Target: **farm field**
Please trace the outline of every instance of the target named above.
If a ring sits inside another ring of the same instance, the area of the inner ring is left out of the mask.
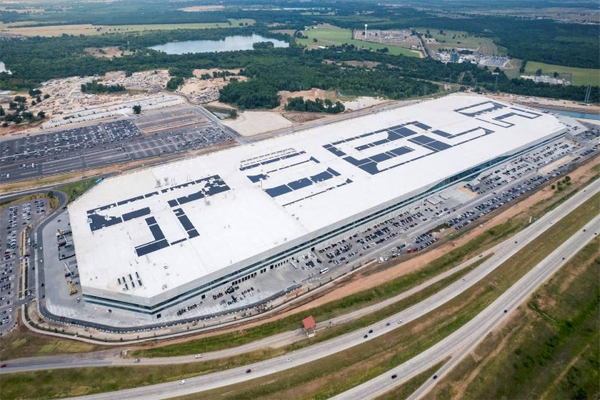
[[[494,44],[492,39],[474,36],[469,34],[468,32],[460,31],[429,29],[429,33],[436,43],[429,43],[424,35],[423,37],[428,48],[436,51],[441,48],[468,48],[477,49],[476,51],[485,55],[490,55],[505,54],[507,49],[500,49]],[[428,29],[429,28],[416,28],[417,31],[425,35]]]
[[[534,75],[538,69],[542,69],[542,75],[551,75],[555,72],[562,73],[572,73],[572,84],[577,86],[590,84],[595,85],[600,85],[600,69],[592,69],[569,67],[564,66],[547,64],[538,62],[528,61],[526,65],[525,72],[526,75]]]
[[[414,51],[400,47],[367,42],[358,40],[352,39],[352,31],[349,29],[345,29],[334,27],[327,27],[308,30],[302,32],[309,39],[296,39],[297,43],[308,46],[329,46],[345,44],[352,44],[358,47],[368,48],[373,50],[382,49],[386,47],[389,49],[389,54],[416,57],[420,57],[420,52]],[[316,42],[312,39],[317,39],[317,42]]]
[[[151,30],[195,29],[225,28],[232,27],[237,27],[240,23],[245,24],[252,25],[256,22],[251,19],[230,19],[228,23],[194,23],[172,24],[123,25],[93,25],[89,24],[71,25],[63,25],[24,27],[8,27],[2,26],[2,32],[30,36],[56,37],[64,34],[71,35],[99,35],[105,33],[121,33]]]

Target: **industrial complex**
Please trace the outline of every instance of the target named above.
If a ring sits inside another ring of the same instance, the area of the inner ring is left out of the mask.
[[[449,96],[444,98],[311,129],[127,174],[104,180],[70,205],[69,214],[83,297],[87,303],[159,317],[162,311],[193,298],[201,299],[216,287],[236,284],[250,277],[260,279],[260,275],[289,262],[291,257],[350,234],[434,193],[478,176],[485,171],[564,135],[567,128],[551,115],[478,96]]]

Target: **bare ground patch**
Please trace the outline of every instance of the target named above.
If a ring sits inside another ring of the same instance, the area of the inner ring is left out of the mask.
[[[121,50],[116,46],[110,46],[108,47],[96,48],[92,47],[83,49],[85,52],[97,58],[104,59],[118,58],[123,56],[127,56],[133,54],[133,52],[126,50]]]

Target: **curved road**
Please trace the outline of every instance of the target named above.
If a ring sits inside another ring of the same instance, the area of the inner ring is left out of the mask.
[[[336,400],[349,399],[370,399],[381,395],[401,384],[412,377],[425,371],[451,355],[451,360],[440,368],[435,374],[438,379],[431,378],[414,393],[409,399],[419,399],[430,390],[436,382],[453,368],[467,355],[493,330],[506,318],[507,313],[515,309],[529,298],[533,292],[597,235],[597,230],[600,225],[600,215],[595,218],[555,250],[489,306],[460,329],[409,361],[369,381],[335,397]],[[397,374],[397,379],[391,379],[391,374]]]
[[[455,297],[484,277],[516,253],[559,220],[600,190],[600,181],[596,181],[561,205],[510,239],[484,252],[481,256],[491,254],[491,257],[460,280],[450,285],[436,294],[389,319],[375,324],[363,330],[347,334],[297,352],[301,354],[310,353],[312,358],[305,362],[332,354],[362,342],[364,333],[370,329],[377,331],[370,338],[381,335],[398,326],[396,322],[389,327],[384,326],[387,321],[395,321],[402,318],[404,323],[422,316]],[[19,359],[8,362],[8,366],[1,373],[29,371],[44,369],[75,368],[98,366],[133,365],[133,360],[120,358],[118,352],[114,350],[93,353]],[[186,356],[142,359],[140,365],[157,365],[190,363],[239,355],[267,347],[281,347],[301,340],[305,337],[300,329],[279,334],[241,346],[203,354],[203,360],[196,360],[194,355]],[[446,277],[470,265],[481,258],[476,257],[401,294],[379,303],[324,322],[322,326],[347,322],[368,314],[401,300]],[[333,344],[339,342],[343,345],[348,345],[354,336],[360,339],[357,343],[333,351]],[[319,347],[326,349],[325,353],[320,353]],[[279,358],[285,360],[289,356],[284,356]]]
[[[113,399],[116,395],[121,399],[160,399],[191,394],[220,387],[236,384],[311,362],[355,346],[365,341],[384,334],[400,326],[396,321],[402,319],[404,324],[417,318],[431,311],[455,297],[516,253],[515,246],[505,245],[499,251],[481,266],[465,276],[465,280],[458,281],[420,303],[384,320],[367,327],[297,351],[293,353],[245,366],[187,379],[185,385],[180,385],[178,381],[82,397],[82,399]],[[419,368],[410,369],[411,365],[406,363],[383,375],[340,395],[340,398],[369,398],[384,392],[435,364],[440,360],[482,339],[504,316],[503,309],[511,310],[518,306],[534,290],[564,263],[562,257],[568,258],[577,251],[595,235],[591,228],[597,226],[600,217],[596,217],[588,226],[587,232],[581,231],[562,245],[548,257],[520,280],[496,301],[461,329],[411,360]],[[598,191],[600,187],[600,182],[595,182],[584,191],[578,193],[566,202],[515,236],[511,241],[531,241],[555,222],[566,215]],[[370,328],[375,331],[366,340],[362,337]],[[172,363],[172,359],[152,360],[162,364]],[[391,373],[397,373],[400,378],[392,381],[390,377]],[[252,373],[245,373],[247,368],[252,368]],[[387,327],[386,322],[393,322]],[[445,373],[443,368],[441,374]]]

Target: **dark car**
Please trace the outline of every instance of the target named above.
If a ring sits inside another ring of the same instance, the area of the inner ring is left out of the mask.
[[[368,338],[368,335],[364,335],[363,337],[364,339]]]
[[[437,379],[437,375],[434,375],[433,378],[434,380]]]
[[[396,379],[397,378],[397,374],[393,374],[391,377],[392,379]]]
[[[247,369],[246,371],[247,375],[249,373],[251,373],[251,369]]]
[[[0,364],[0,368],[6,368],[7,366],[7,364],[2,364],[1,366]]]

